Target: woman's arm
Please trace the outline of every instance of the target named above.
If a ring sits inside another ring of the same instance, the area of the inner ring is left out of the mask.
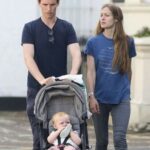
[[[95,75],[96,77],[95,72],[95,64],[93,56],[87,55],[87,79],[88,89],[89,93],[90,93],[94,92],[95,82]]]
[[[99,111],[99,105],[96,99],[95,98],[94,94],[95,82],[96,77],[95,64],[94,57],[90,55],[87,55],[87,79],[88,91],[89,95],[88,93],[89,99],[89,106],[92,113],[99,113],[100,109]]]

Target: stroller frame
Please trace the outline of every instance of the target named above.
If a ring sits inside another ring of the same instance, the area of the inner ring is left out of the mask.
[[[86,97],[82,89],[84,87],[83,86],[73,81],[67,80],[60,80],[62,81],[57,81],[49,85],[47,85],[41,88],[36,97],[35,102],[34,112],[36,117],[38,118],[40,126],[40,138],[41,150],[47,150],[49,146],[48,141],[47,143],[47,138],[51,129],[49,125],[49,120],[51,120],[52,115],[57,112],[59,111],[63,111],[67,113],[71,116],[71,123],[73,123],[73,129],[79,130],[82,142],[80,146],[80,150],[90,150],[89,145],[87,127],[87,121],[86,123],[87,117]]]

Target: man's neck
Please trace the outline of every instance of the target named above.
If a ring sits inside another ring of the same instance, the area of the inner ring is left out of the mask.
[[[52,27],[54,26],[57,19],[57,17],[49,18],[47,16],[47,18],[43,16],[41,18],[44,23],[50,28],[54,28]]]

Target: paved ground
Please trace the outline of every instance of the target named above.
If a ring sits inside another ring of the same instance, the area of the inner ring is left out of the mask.
[[[27,118],[25,112],[0,112],[0,150],[31,150],[32,143],[32,139],[31,132]],[[129,132],[127,136],[129,145],[129,150],[150,150],[150,132],[140,133],[133,133]],[[95,140],[94,135],[93,126],[89,125],[88,128],[90,145],[92,145],[92,150],[94,150],[94,146]],[[110,139],[109,150],[115,150],[113,149],[112,140],[112,132],[110,129]]]

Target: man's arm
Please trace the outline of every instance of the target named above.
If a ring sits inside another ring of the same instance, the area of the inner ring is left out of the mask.
[[[34,45],[32,44],[23,44],[23,50],[24,60],[28,70],[32,75],[39,83],[40,85],[47,84],[49,83],[47,82],[51,82],[49,81],[53,79],[51,77],[47,78],[44,78],[44,77],[40,71],[34,59]]]
[[[72,64],[70,74],[77,74],[81,65],[81,61],[82,61],[80,48],[78,43],[74,43],[69,45],[68,44],[68,48],[70,52],[72,60]]]

